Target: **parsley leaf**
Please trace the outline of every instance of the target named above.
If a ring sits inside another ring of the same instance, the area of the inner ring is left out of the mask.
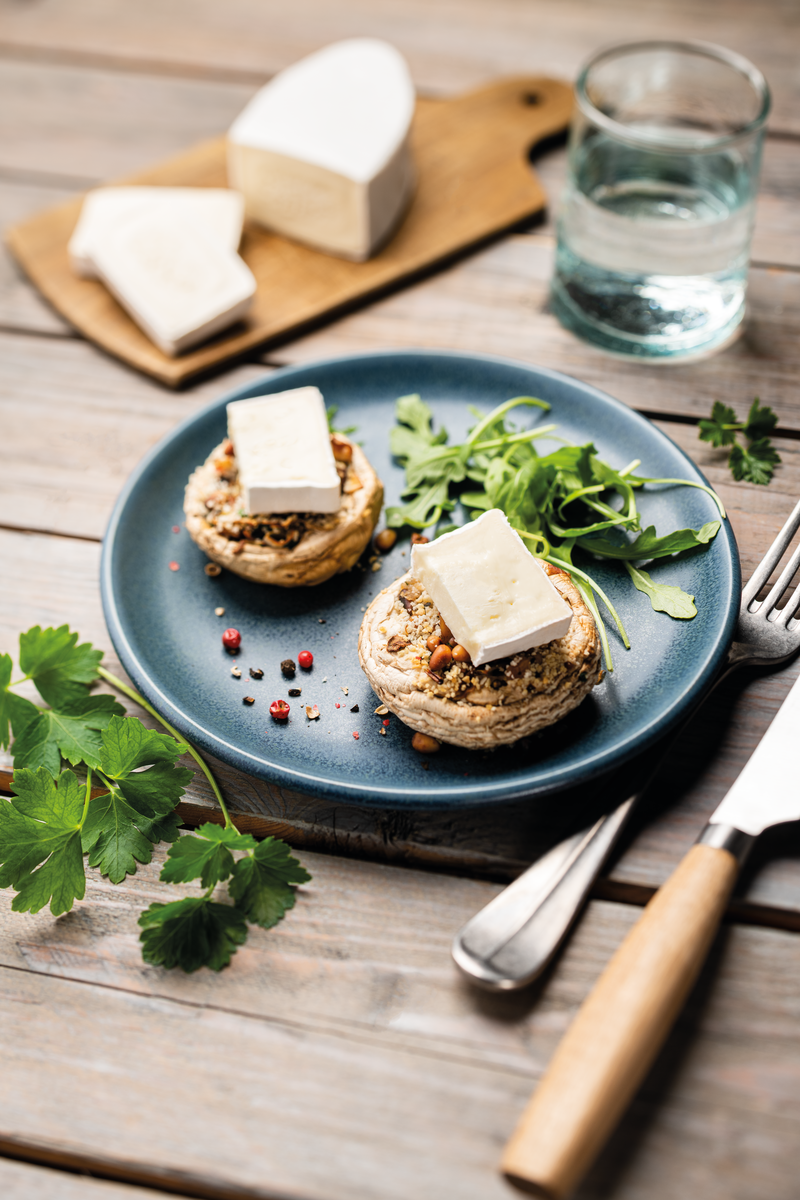
[[[20,635],[19,664],[26,676],[32,678],[44,700],[54,708],[68,707],[85,697],[87,685],[97,678],[97,669],[102,658],[102,651],[96,650],[88,643],[76,645],[79,636],[64,625],[57,629],[51,627],[43,630],[38,625]]]
[[[199,878],[202,887],[209,888],[229,877],[234,870],[234,860],[230,850],[255,850],[258,845],[252,836],[239,833],[235,828],[225,828],[212,823],[207,823],[198,828],[195,834],[182,836],[168,849],[168,859],[161,871],[160,878],[167,882],[177,883]]]
[[[694,596],[685,592],[679,587],[672,585],[666,585],[655,582],[648,573],[626,562],[625,565],[635,588],[649,596],[653,610],[664,612],[676,619],[691,619],[698,613],[694,603]]]
[[[710,443],[717,448],[735,443],[736,431],[743,429],[742,423],[738,422],[734,409],[717,401],[713,404],[711,419],[702,419],[699,423],[699,438]]]
[[[72,703],[62,711],[38,710],[36,717],[26,724],[14,743],[13,754],[15,768],[45,766],[54,777],[59,772],[62,756],[75,766],[82,762],[92,767],[98,766],[102,743],[100,731],[104,730],[115,716],[124,711],[111,695],[87,695],[84,688],[84,697]]]
[[[160,815],[154,818],[140,812],[129,804],[120,790],[112,788],[109,792],[91,799],[83,827],[82,848],[88,854],[89,866],[97,867],[115,884],[120,883],[126,875],[136,873],[136,861],[147,864],[151,861],[153,845],[160,840],[171,841],[178,837],[180,823],[177,817]]]
[[[711,420],[700,420],[699,425],[699,437],[717,447],[731,445],[728,464],[735,480],[764,485],[769,483],[774,473],[774,467],[782,461],[769,436],[775,429],[778,423],[778,417],[770,407],[761,405],[757,396],[751,405],[746,422],[738,422],[732,409],[717,402],[713,406]],[[750,444],[747,448],[735,440],[738,431],[743,431]]]
[[[738,444],[732,447],[729,459],[729,466],[735,480],[764,485],[768,484],[773,476],[775,466],[781,462],[781,458],[773,446],[769,438],[764,437],[752,442],[748,449]]]
[[[769,435],[773,432],[778,423],[778,418],[772,409],[767,406],[761,406],[757,396],[751,406],[745,426],[744,431],[749,440],[756,441]]]
[[[72,771],[63,771],[56,780],[44,767],[34,771],[24,769],[15,772],[12,786],[15,796],[9,801],[0,801],[0,887],[14,886],[18,893],[12,904],[14,911],[38,911],[49,902],[53,916],[68,911],[76,898],[82,898],[85,891],[85,877],[81,846],[80,825],[84,804],[84,789]]]
[[[171,736],[147,728],[136,718],[123,719],[118,716],[110,721],[102,741],[102,753],[99,766],[103,774],[109,778],[122,779],[141,766],[162,762],[174,763],[181,754],[181,748]]]
[[[110,784],[109,792],[90,800],[83,832],[83,848],[89,855],[89,865],[98,867],[114,884],[136,871],[136,861],[147,864],[151,859],[153,845],[159,841],[174,842],[178,836],[180,822],[172,810],[192,777],[190,770],[172,765],[182,751],[174,739],[147,728],[137,719],[114,716],[103,734],[99,765],[101,774]]]
[[[37,706],[30,701],[7,690],[11,680],[12,662],[10,655],[0,655],[0,746],[7,748],[10,742],[10,729],[17,738],[26,725],[30,723],[39,713]]]
[[[249,920],[265,928],[275,925],[295,903],[295,894],[291,884],[300,884],[310,880],[311,876],[290,853],[290,848],[283,842],[269,837],[260,842],[252,854],[236,862],[229,890],[232,898]]]
[[[189,974],[204,965],[218,971],[229,964],[232,955],[247,938],[247,923],[244,915],[237,908],[215,902],[205,897],[192,897],[166,904],[153,903],[140,916],[142,952],[146,962],[168,968],[179,966]]]

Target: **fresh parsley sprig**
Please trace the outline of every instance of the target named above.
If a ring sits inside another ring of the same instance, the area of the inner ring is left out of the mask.
[[[0,746],[13,745],[14,773],[11,798],[0,797],[0,887],[14,887],[13,910],[37,912],[49,904],[53,916],[65,913],[85,894],[86,866],[97,868],[115,885],[151,859],[154,844],[171,843],[160,879],[178,884],[198,880],[204,893],[165,904],[152,903],[139,919],[144,959],[150,963],[193,971],[204,965],[219,971],[247,936],[248,922],[270,929],[295,903],[294,886],[311,878],[283,842],[270,837],[260,842],[236,829],[215,779],[199,753],[142,697],[100,665],[103,655],[66,626],[42,630],[38,625],[20,636],[19,664],[22,676],[12,682],[12,656],[0,655]],[[176,762],[183,753],[191,754],[209,781],[224,816],[224,826],[206,823],[193,834],[181,835],[175,808],[193,774]],[[109,695],[92,696],[90,686],[101,677],[151,713],[169,732],[150,730]],[[39,706],[12,690],[26,681],[33,682],[46,705]],[[227,880],[230,904],[213,898],[216,887]],[[64,759],[73,767],[85,768],[85,780],[61,766]]]
[[[704,419],[699,422],[699,438],[710,443],[715,448],[731,447],[728,464],[735,480],[765,485],[770,482],[776,465],[782,461],[770,438],[777,425],[779,419],[771,408],[761,405],[757,396],[751,406],[746,421],[739,421],[733,409],[718,401],[714,403],[710,419]],[[749,443],[745,446],[737,440],[737,433],[742,433]]]
[[[723,518],[726,512],[713,490],[693,481],[635,476],[638,460],[619,470],[600,459],[593,444],[576,445],[557,438],[563,445],[546,455],[540,455],[533,443],[556,429],[555,425],[539,425],[524,431],[507,426],[508,413],[519,407],[550,408],[549,404],[532,397],[518,397],[505,402],[486,415],[472,408],[476,421],[463,444],[449,444],[446,429],[433,430],[431,411],[417,394],[398,399],[395,425],[390,434],[390,448],[406,470],[405,504],[387,509],[387,525],[423,529],[435,526],[461,502],[473,519],[489,509],[500,508],[536,555],[568,571],[596,619],[608,670],[613,669],[607,634],[600,613],[601,603],[610,615],[627,650],[630,641],[611,601],[591,574],[572,560],[575,549],[597,558],[621,560],[635,588],[649,596],[653,609],[682,620],[697,615],[693,597],[674,586],[659,583],[641,565],[708,545],[720,528],[720,521],[707,522],[700,530],[684,529],[659,536],[652,525],[642,531],[636,493],[647,484],[678,484],[700,488],[712,496]],[[451,525],[436,530],[438,535],[456,527]]]

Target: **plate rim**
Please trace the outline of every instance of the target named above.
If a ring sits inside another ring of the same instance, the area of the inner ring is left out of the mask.
[[[593,385],[554,369],[502,356],[453,350],[414,347],[347,354],[280,367],[220,395],[180,422],[144,454],[126,481],[116,501],[103,538],[100,568],[100,588],[104,615],[111,640],[122,665],[138,691],[186,737],[202,749],[244,773],[281,786],[297,789],[325,800],[370,807],[432,810],[467,808],[555,794],[595,778],[605,777],[672,731],[691,704],[704,696],[732,639],[738,613],[737,595],[741,590],[741,573],[737,542],[728,518],[721,527],[733,576],[733,593],[724,624],[708,653],[706,667],[692,683],[683,688],[667,712],[653,719],[637,734],[582,760],[574,769],[559,768],[552,779],[514,783],[501,779],[484,779],[441,786],[435,789],[356,784],[319,776],[281,765],[233,744],[201,724],[163,693],[157,681],[140,661],[129,642],[117,606],[113,581],[113,547],[129,500],[153,462],[199,421],[237,399],[254,394],[254,390],[312,369],[323,370],[379,360],[460,360],[473,366],[477,363],[531,372],[594,394],[666,441],[706,485],[708,481],[684,450],[645,416]]]

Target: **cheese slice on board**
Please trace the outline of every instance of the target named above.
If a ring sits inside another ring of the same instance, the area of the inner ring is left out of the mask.
[[[410,200],[413,187],[413,170],[409,136],[415,101],[414,88],[404,59],[390,44],[375,39],[359,38],[335,43],[284,70],[256,94],[231,127],[228,136],[228,168],[230,185],[244,193],[247,215],[268,228],[332,254],[358,260],[366,260],[394,229]]]
[[[119,228],[132,217],[141,213],[173,213],[180,218],[190,220],[232,252],[237,252],[241,238],[244,215],[244,199],[240,192],[223,188],[134,187],[105,187],[89,192],[85,197],[78,222],[67,247],[73,272],[84,278],[98,278],[91,250],[96,238]]]
[[[341,488],[331,445],[324,400],[318,388],[309,386],[257,398],[231,402],[227,406],[229,436],[234,444],[245,509],[249,514],[303,512],[328,513],[339,511]]]
[[[152,341],[171,357],[204,340],[244,316],[256,292],[256,280],[241,258],[187,219],[163,211],[156,214],[140,213],[113,230],[105,230],[93,243],[92,256],[100,279]]]
[[[499,508],[484,513],[479,519],[426,545],[413,545],[411,556],[411,573],[425,588],[459,644],[469,652],[474,666],[512,655],[566,635],[573,613]]]

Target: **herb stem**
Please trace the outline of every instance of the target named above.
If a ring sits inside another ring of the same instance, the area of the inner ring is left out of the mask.
[[[195,747],[190,743],[138,693],[103,667],[98,667],[98,675],[126,695],[135,702],[139,704],[166,728],[182,748],[192,756],[206,777],[211,787],[225,819],[225,828],[235,828],[218,785],[211,771]]]
[[[678,484],[684,486],[694,487],[707,493],[715,503],[722,518],[726,519],[726,512],[722,500],[713,489],[703,484],[693,481],[679,479],[665,478],[651,478],[637,477],[630,482],[636,484]]]
[[[491,411],[472,431],[466,444],[471,447],[485,431],[498,421],[511,409],[521,404],[539,407],[548,412],[551,406],[545,402],[532,397],[519,396],[501,404]]]
[[[91,792],[92,770],[90,766],[87,771],[86,787],[84,805],[80,823],[81,829],[85,822],[91,797]]]

